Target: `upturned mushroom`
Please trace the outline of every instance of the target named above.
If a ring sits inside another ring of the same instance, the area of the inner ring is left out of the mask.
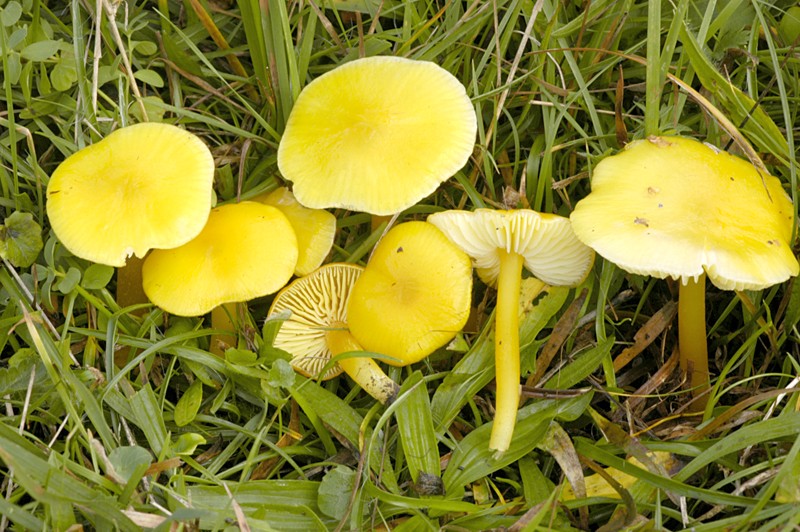
[[[240,203],[223,205],[213,209],[206,225],[198,236],[182,246],[173,249],[152,251],[144,261],[143,270],[144,291],[152,302],[166,311],[179,316],[198,316],[211,312],[213,329],[228,329],[228,315],[236,316],[235,306],[225,306],[273,293],[282,288],[292,277],[298,257],[297,241],[290,223],[278,209],[256,202],[245,201]],[[212,338],[211,351],[219,355],[224,351],[217,338]]]
[[[184,244],[196,236],[204,227],[212,204],[213,158],[207,146],[196,136],[178,127],[162,123],[144,123],[117,129],[102,140],[71,155],[56,168],[47,185],[47,213],[54,232],[65,247],[76,256],[98,263],[119,267],[117,282],[120,306],[144,302],[135,295],[127,297],[126,292],[141,293],[141,260],[150,249],[170,249]],[[129,260],[132,266],[123,268]]]
[[[330,359],[338,354],[366,350],[388,356],[386,363],[403,366],[417,362],[453,338],[466,322],[469,313],[471,289],[471,267],[468,257],[448,241],[438,229],[423,222],[407,222],[391,229],[376,247],[367,267],[341,263],[325,265],[308,275],[295,280],[277,295],[270,310],[270,315],[289,310],[292,315],[282,324],[273,345],[293,355],[292,365],[301,373],[312,378],[329,379],[344,371],[367,392],[385,405],[394,399],[398,388],[373,359],[360,355],[339,358],[335,366],[330,367]],[[320,374],[325,366],[330,368],[325,374]]]
[[[569,286],[578,284],[586,277],[593,263],[594,253],[576,238],[567,218],[525,209],[504,211],[478,209],[474,211],[446,211],[429,215],[428,221],[443,231],[447,237],[470,256],[480,278],[486,283],[497,287],[497,301],[495,315],[496,409],[489,446],[500,455],[508,449],[513,434],[520,397],[519,323],[518,306],[523,265],[543,284]]]
[[[602,256],[630,273],[679,280],[678,325],[681,368],[688,374],[688,383],[696,395],[708,389],[709,379],[705,316],[705,278],[722,290],[759,290],[784,281],[798,274],[798,263],[791,249],[793,218],[792,204],[778,179],[744,160],[690,138],[676,137],[651,137],[628,144],[619,154],[604,158],[593,171],[590,194],[576,204],[571,220],[577,237]]]
[[[391,56],[379,56],[354,60],[329,71],[307,85],[300,93],[288,119],[278,150],[278,166],[283,176],[293,183],[293,192],[299,202],[310,208],[342,208],[386,216],[400,212],[432,193],[438,186],[464,166],[473,150],[477,129],[477,116],[464,87],[454,76],[434,63]]]

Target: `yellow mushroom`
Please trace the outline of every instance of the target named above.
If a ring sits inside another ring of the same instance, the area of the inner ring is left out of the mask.
[[[176,126],[160,123],[144,123],[117,129],[102,140],[71,155],[58,166],[49,180],[47,190],[47,214],[54,232],[66,248],[78,257],[98,263],[119,267],[117,282],[119,303],[122,307],[147,301],[141,295],[141,260],[150,249],[167,249],[179,246],[194,238],[203,228],[211,208],[214,161],[208,147],[196,136]]]
[[[379,56],[354,60],[329,71],[307,85],[301,92],[291,112],[278,149],[278,166],[283,176],[293,182],[293,192],[299,202],[310,208],[344,208],[379,215],[391,215],[406,209],[430,194],[443,182],[463,167],[472,152],[477,130],[477,117],[464,87],[454,76],[434,63],[389,56]]]
[[[154,250],[145,260],[143,267],[144,290],[153,303],[170,313],[182,316],[197,316],[212,312],[212,328],[228,328],[223,324],[226,313],[235,315],[234,307],[222,308],[225,304],[237,303],[276,292],[292,278],[298,256],[297,241],[290,223],[279,210],[261,203],[245,201],[240,203],[223,205],[212,210],[205,227],[197,237],[180,247],[168,250]],[[219,354],[224,350],[212,340],[212,352]]]
[[[489,447],[501,454],[508,449],[513,434],[520,397],[519,327],[518,306],[523,265],[544,285],[576,285],[587,276],[593,262],[594,253],[579,241],[573,233],[568,219],[560,216],[540,213],[528,209],[503,211],[478,209],[474,211],[446,211],[429,215],[428,221],[443,231],[447,237],[470,256],[480,278],[486,283],[497,287],[497,301],[495,315],[496,407]]]
[[[277,295],[270,310],[270,315],[289,310],[292,315],[282,324],[273,345],[294,355],[292,364],[300,373],[313,378],[331,379],[343,370],[368,393],[384,404],[393,401],[398,388],[373,359],[361,356],[343,358],[325,373],[321,374],[333,356],[346,352],[367,350],[389,356],[388,363],[401,366],[417,362],[453,338],[466,322],[470,307],[471,269],[468,257],[450,243],[438,229],[424,222],[408,222],[397,226],[388,232],[377,246],[366,268],[350,264],[330,264],[294,281]]]
[[[628,144],[622,152],[604,159],[595,167],[592,178],[592,193],[577,203],[571,218],[576,236],[599,254],[628,272],[680,281],[678,310],[680,359],[682,369],[689,374],[689,384],[697,395],[709,387],[705,316],[705,277],[722,290],[763,289],[797,275],[799,266],[790,246],[793,223],[793,205],[778,179],[756,168],[746,161],[689,138],[675,137],[651,137]]]

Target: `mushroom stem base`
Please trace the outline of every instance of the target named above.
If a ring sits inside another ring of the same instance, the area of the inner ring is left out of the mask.
[[[373,397],[383,404],[390,404],[396,397],[400,387],[392,380],[391,380],[372,358],[360,356],[353,356],[337,360],[339,365],[354,381]],[[364,350],[347,329],[342,327],[329,330],[326,334],[328,347],[334,356],[344,353]]]
[[[211,328],[216,330],[229,331],[231,334],[215,334],[211,336],[210,343],[210,352],[218,356],[223,357],[226,349],[237,346],[238,341],[236,333],[237,329],[238,303],[225,303],[214,308],[211,313]]]
[[[489,448],[501,454],[508,449],[513,435],[520,398],[519,320],[519,299],[523,261],[523,257],[515,253],[509,253],[500,250],[500,270],[498,278],[498,290],[495,321],[496,404],[496,411],[489,444]]]
[[[687,384],[695,397],[705,392],[709,386],[708,354],[706,334],[705,311],[705,275],[701,275],[696,282],[690,279],[686,284],[681,284],[679,291],[678,314],[680,365],[681,369],[687,376]]]
[[[142,279],[142,267],[144,259],[133,256],[129,256],[125,265],[117,270],[116,301],[121,308],[150,302],[144,291]],[[132,312],[136,315],[141,315],[147,310],[143,308]]]

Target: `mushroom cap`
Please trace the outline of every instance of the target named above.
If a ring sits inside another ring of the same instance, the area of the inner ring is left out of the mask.
[[[295,370],[310,378],[330,379],[342,373],[342,368],[337,364],[329,368],[325,375],[318,375],[333,357],[327,343],[326,332],[332,328],[347,326],[347,307],[352,287],[364,270],[361,266],[343,263],[331,263],[323,266],[311,273],[295,280],[277,294],[268,314],[278,313],[287,310],[291,312],[290,316],[281,326],[272,345],[289,353],[293,356],[291,363]]]
[[[256,202],[245,201],[237,204],[227,204],[212,209],[206,225],[197,237],[180,247],[166,250],[155,250],[148,255],[142,267],[143,287],[148,298],[159,307],[173,314],[184,316],[196,316],[204,314],[223,303],[240,302],[275,292],[285,285],[292,276],[298,255],[296,238],[289,222],[281,212],[273,207]]]
[[[419,361],[452,339],[465,325],[470,311],[472,280],[472,270],[469,257],[449,241],[441,231],[426,222],[407,222],[393,227],[381,240],[375,248],[364,272],[353,287],[348,308],[348,322],[351,333],[365,349],[393,357],[386,363],[402,366]]]
[[[196,236],[203,228],[212,204],[213,158],[207,146],[196,136],[176,126],[160,123],[143,123],[115,130],[102,140],[75,153],[62,162],[53,173],[47,186],[47,210],[52,228],[65,247],[76,256],[98,263],[119,267],[124,266],[128,255],[142,257],[151,249],[168,249],[184,244]]]
[[[336,227],[336,217],[331,213],[321,209],[314,209],[306,208],[297,201],[291,191],[284,187],[281,187],[272,192],[258,196],[254,200],[277,208],[287,217],[293,228],[297,238],[299,254],[297,264],[295,268],[295,274],[299,276],[307,275],[319,267],[332,248]]]
[[[378,56],[355,60],[329,71],[307,85],[295,102],[278,149],[278,165],[283,176],[294,183],[293,192],[302,205],[314,208],[336,207],[382,215],[390,215],[404,210],[430,194],[443,182],[464,166],[473,150],[477,129],[477,116],[464,87],[454,76],[434,63],[389,56]]]
[[[798,273],[798,263],[790,248],[793,219],[792,204],[778,179],[757,169],[749,162],[689,138],[675,137],[651,137],[628,144],[622,152],[604,159],[596,166],[592,179],[592,192],[577,204],[570,218],[577,236],[601,255],[628,272],[662,278],[680,279],[684,283],[705,273],[713,284],[722,289],[761,289],[783,281]]]
[[[470,256],[479,276],[486,284],[494,285],[499,274],[500,266],[499,250],[523,255],[525,267],[536,277],[549,285],[570,286],[578,284],[585,279],[593,264],[594,254],[591,249],[579,241],[573,232],[568,218],[552,214],[537,212],[529,209],[509,210],[477,209],[473,211],[450,210],[430,215],[427,220],[444,232],[447,237]]]

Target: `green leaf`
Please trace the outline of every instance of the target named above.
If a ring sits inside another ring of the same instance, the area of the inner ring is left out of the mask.
[[[318,505],[322,513],[335,519],[340,520],[345,517],[349,504],[352,492],[355,486],[356,472],[346,466],[338,465],[335,468],[330,470],[321,481],[318,493]]]
[[[62,58],[52,69],[50,73],[50,79],[53,86],[57,91],[63,92],[68,90],[77,82],[78,74],[74,62],[66,61],[62,55]]]
[[[258,356],[255,352],[244,349],[230,348],[225,350],[225,358],[228,363],[239,366],[250,367],[258,365],[259,361]]]
[[[22,14],[22,7],[20,3],[15,0],[13,0],[3,7],[0,11],[0,23],[5,27],[9,27],[15,24],[20,18]]]
[[[280,387],[287,388],[293,385],[296,377],[295,371],[287,361],[278,358],[272,365],[268,373],[269,373],[268,384],[274,387]]]
[[[456,495],[462,492],[465,485],[490,474],[516,461],[529,453],[540,443],[547,433],[550,422],[554,419],[570,421],[580,416],[589,404],[592,394],[588,393],[568,400],[556,400],[550,399],[540,400],[525,406],[519,410],[513,437],[509,449],[498,458],[488,447],[489,437],[493,423],[487,423],[482,425],[471,432],[462,440],[454,451],[443,477],[447,495]]]
[[[181,427],[185,426],[194,420],[199,410],[203,397],[202,382],[199,380],[195,380],[184,393],[179,400],[175,407],[174,416],[175,424]]]
[[[58,40],[43,40],[32,43],[21,50],[21,56],[25,59],[29,61],[41,62],[52,58],[60,49],[62,41]]]
[[[162,77],[156,72],[152,70],[146,69],[142,69],[135,72],[134,77],[138,80],[142,82],[157,88],[160,88],[164,86],[164,81]]]
[[[152,456],[148,450],[140,446],[125,446],[116,448],[109,453],[108,458],[116,473],[120,478],[126,482],[130,481],[134,474],[144,465],[148,467],[152,461]]]
[[[593,373],[600,365],[603,359],[609,354],[614,342],[614,337],[607,337],[607,338],[588,350],[577,355],[576,359],[556,373],[552,378],[545,383],[545,388],[563,389],[567,389],[577,384]]]
[[[80,281],[81,277],[80,270],[72,265],[68,270],[63,278],[59,282],[57,285],[57,289],[63,294],[68,294],[73,291]]]
[[[91,264],[84,272],[83,278],[80,285],[89,290],[96,289],[102,289],[109,283],[115,271],[113,267],[101,264]]]
[[[16,211],[5,219],[5,224],[0,227],[0,256],[6,259],[16,267],[25,268],[34,263],[43,247],[43,243],[41,234],[42,230],[38,223],[33,218],[33,214]]]
[[[427,495],[441,494],[443,489],[440,479],[440,460],[437,441],[430,409],[430,401],[426,385],[423,380],[421,372],[416,371],[404,381],[395,404],[395,414],[404,454],[412,479],[418,488],[426,487]],[[440,487],[436,489],[437,480]]]
[[[184,433],[179,436],[171,449],[178,455],[190,456],[195,453],[197,447],[201,445],[205,445],[207,442],[205,438],[201,435],[196,433]]]

